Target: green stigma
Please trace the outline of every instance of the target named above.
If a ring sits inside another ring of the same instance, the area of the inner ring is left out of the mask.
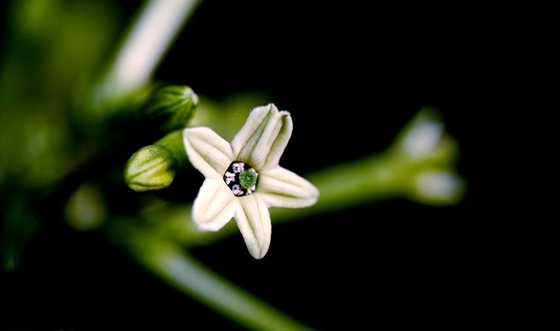
[[[252,187],[256,184],[258,175],[257,174],[253,169],[249,169],[251,170],[246,170],[240,173],[239,176],[239,182],[241,186],[245,189],[248,189]]]

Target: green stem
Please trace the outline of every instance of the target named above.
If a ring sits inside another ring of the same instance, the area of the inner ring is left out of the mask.
[[[121,42],[121,46],[115,55],[106,72],[96,89],[93,102],[96,109],[115,108],[114,105],[118,105],[145,86],[149,81],[154,71],[178,33],[199,4],[199,0],[147,0]],[[110,104],[114,107],[102,107]]]
[[[164,240],[144,230],[140,229],[138,225],[125,225],[123,229],[115,225],[110,233],[118,244],[124,244],[136,260],[146,268],[177,289],[205,304],[211,308],[243,326],[250,329],[275,331],[286,330],[310,330],[309,328],[297,322],[263,302],[207,268],[188,254],[177,245]],[[114,223],[122,226],[127,221]]]
[[[385,153],[360,160],[334,166],[311,174],[305,177],[320,189],[320,199],[311,207],[299,209],[275,209],[271,211],[273,219],[278,223],[300,217],[305,217],[344,209],[369,202],[387,199],[403,194],[402,180],[408,171],[403,165],[402,160],[392,157],[390,153]]]
[[[177,167],[181,167],[188,163],[183,143],[183,139],[182,130],[176,130],[166,135],[166,136],[154,143],[154,145],[167,149],[172,157],[177,166]]]

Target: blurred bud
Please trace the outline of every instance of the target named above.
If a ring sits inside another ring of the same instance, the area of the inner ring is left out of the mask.
[[[449,169],[432,169],[417,172],[409,182],[409,190],[410,198],[422,203],[441,205],[449,205],[454,204],[461,200],[465,192],[465,184],[462,178],[455,174]]]
[[[424,108],[409,122],[401,132],[392,149],[401,156],[405,157],[413,161],[431,161],[443,164],[453,162],[458,154],[458,147],[455,141],[448,135],[444,132],[444,125],[438,114],[433,110],[428,108]]]
[[[198,97],[189,86],[163,86],[155,89],[143,110],[145,115],[153,125],[158,126],[163,130],[167,132],[184,128],[190,122],[198,103]]]
[[[126,165],[124,173],[125,181],[130,188],[136,191],[140,191],[158,190],[168,187],[173,181],[177,168],[186,163],[186,154],[184,150],[181,131],[176,131],[167,135],[163,138],[152,145],[145,146],[132,155]]]
[[[464,195],[466,186],[465,182],[455,171],[453,165],[457,158],[459,151],[458,143],[445,132],[445,126],[439,115],[435,110],[428,108],[423,108],[402,130],[391,149],[391,153],[399,169],[400,182],[409,198],[421,203],[436,205],[450,205],[459,202]]]
[[[107,213],[101,192],[94,186],[90,184],[83,184],[69,199],[65,209],[66,219],[71,226],[78,230],[91,230],[99,227],[104,222]]]

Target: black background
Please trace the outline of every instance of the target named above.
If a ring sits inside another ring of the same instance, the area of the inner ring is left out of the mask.
[[[282,160],[284,166],[301,174],[384,150],[402,126],[423,106],[433,106],[440,110],[449,132],[462,146],[458,167],[469,187],[464,201],[453,207],[434,208],[403,200],[391,200],[275,227],[271,249],[262,261],[251,259],[240,236],[233,236],[210,247],[197,249],[193,254],[218,272],[297,319],[319,329],[338,329],[411,326],[448,327],[490,325],[527,321],[527,313],[520,313],[524,295],[516,263],[525,256],[516,235],[519,225],[508,216],[516,207],[506,197],[509,170],[519,161],[511,152],[513,147],[531,154],[531,147],[515,133],[522,129],[518,120],[528,118],[549,92],[539,87],[541,75],[548,76],[549,37],[555,25],[549,16],[519,8],[458,6],[445,8],[430,5],[368,6],[361,4],[223,4],[212,2],[202,4],[156,73],[157,80],[190,85],[197,93],[221,100],[240,92],[255,91],[264,93],[281,109],[291,110],[294,121],[294,135]],[[65,225],[53,222],[53,226],[44,229],[31,243],[17,271],[3,275],[0,299],[9,305],[1,314],[17,325],[40,324],[76,330],[94,325],[106,329],[119,325],[176,325],[182,328],[237,329],[236,325],[195,301],[176,292],[141,268],[99,233],[76,233]],[[132,12],[136,6],[125,2],[124,9]]]

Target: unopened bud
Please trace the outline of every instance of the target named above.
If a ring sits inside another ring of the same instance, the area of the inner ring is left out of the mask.
[[[145,146],[132,155],[126,165],[124,175],[127,185],[132,189],[136,191],[141,191],[158,190],[168,187],[173,181],[177,168],[186,163],[186,154],[183,147],[181,130],[169,134],[152,145]]]
[[[456,159],[458,147],[454,140],[445,133],[443,122],[437,112],[429,108],[425,108],[420,111],[407,125],[401,132],[392,149],[401,156],[416,162],[431,162],[445,164],[451,163]]]
[[[152,94],[144,109],[144,113],[152,124],[158,126],[165,131],[172,131],[184,128],[190,121],[198,104],[198,97],[189,86],[163,86],[155,89]]]
[[[164,148],[154,145],[150,145],[142,148],[135,153],[129,160],[125,169],[125,179],[129,187],[136,191],[144,191],[162,189],[170,185],[174,179],[175,171],[173,160],[168,150]]]
[[[433,169],[431,170],[421,171],[415,175],[409,183],[409,190],[410,198],[423,203],[439,205],[451,205],[456,203],[461,200],[465,192],[465,184],[462,178],[452,172],[448,169]]]

